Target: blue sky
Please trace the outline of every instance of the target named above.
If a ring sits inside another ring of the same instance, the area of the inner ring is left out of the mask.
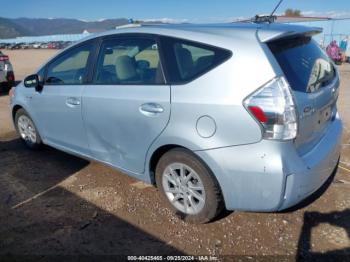
[[[258,13],[269,13],[278,1],[276,0],[247,0],[243,1],[227,0],[136,0],[129,1],[127,0],[122,1],[118,0],[61,0],[4,0],[0,6],[0,16],[13,18],[17,17],[70,18],[75,18],[85,20],[95,20],[121,17],[139,19],[156,19],[165,18],[171,21],[208,22],[219,22],[242,17],[250,17]],[[282,12],[288,7],[302,10],[306,14],[316,16],[350,17],[350,0],[285,0],[282,4],[278,12]]]
[[[111,18],[129,18],[145,20],[163,20],[167,22],[190,22],[194,23],[227,22],[251,17],[257,14],[266,14],[271,12],[279,0],[246,0],[244,1],[226,0],[128,0],[31,0],[3,0],[0,6],[0,17],[16,18],[19,17],[42,18],[74,18],[82,20],[93,21]],[[276,14],[282,14],[286,8],[300,9],[305,16],[324,16],[336,18],[350,17],[350,0],[284,0]],[[350,35],[350,20],[344,21],[336,21],[333,25],[329,22],[306,23],[306,25],[322,27],[325,32],[317,37],[320,41],[323,37],[328,43],[327,34],[331,33],[332,29],[334,34],[346,34]],[[343,36],[337,36],[335,40],[341,40]]]

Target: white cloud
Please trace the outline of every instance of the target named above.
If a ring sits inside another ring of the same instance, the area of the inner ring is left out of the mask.
[[[154,18],[152,19],[139,19],[142,20],[144,22],[154,22],[171,23],[185,23],[190,21],[187,19],[182,19],[166,18]]]
[[[81,19],[77,19],[78,21],[85,22],[102,22],[108,19],[102,18],[100,19],[95,20]]]
[[[252,17],[237,16],[239,17],[211,17],[206,19],[205,22],[214,23],[228,23],[240,21],[249,19]]]
[[[340,18],[350,18],[350,12],[348,11],[329,11],[323,12],[311,10],[308,11],[304,11],[303,10],[302,15],[306,16],[319,17]]]
[[[158,22],[175,24],[184,23],[228,23],[240,21],[249,19],[252,17],[248,17],[240,16],[238,17],[210,17],[203,19],[194,18],[192,19],[186,19],[166,18],[162,18],[142,19],[138,19],[136,20],[140,20],[144,22]]]

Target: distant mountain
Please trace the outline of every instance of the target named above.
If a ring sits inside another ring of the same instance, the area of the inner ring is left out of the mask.
[[[20,36],[29,35],[33,35],[32,32],[31,32],[24,27],[21,26],[17,24],[11,19],[1,18],[0,16],[0,39],[3,38],[14,38]]]
[[[36,19],[32,18],[15,18],[17,19],[1,18],[0,16],[0,38],[12,38],[20,36],[35,36],[44,35],[67,34],[74,34],[81,33],[86,30],[90,32],[94,32],[103,31],[115,28],[117,26],[123,25],[128,23],[128,20],[123,18],[113,19],[108,19],[97,21],[85,21],[74,19],[58,18],[52,19],[40,18]]]

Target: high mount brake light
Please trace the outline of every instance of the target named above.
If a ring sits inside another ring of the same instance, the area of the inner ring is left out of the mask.
[[[282,77],[278,77],[272,80],[244,100],[244,105],[254,118],[261,124],[263,132],[263,138],[273,140],[290,140],[295,138],[297,134],[297,120],[296,109],[290,87],[288,83],[283,76]]]

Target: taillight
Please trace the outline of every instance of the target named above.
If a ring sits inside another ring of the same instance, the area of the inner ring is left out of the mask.
[[[15,80],[14,74],[11,70],[10,72],[8,72],[6,76],[7,80],[7,81],[12,82]]]
[[[254,118],[261,124],[263,131],[263,138],[267,139],[282,140],[287,140],[294,139],[297,134],[297,118],[296,109],[291,91],[288,83],[284,77],[277,77],[266,84],[243,101],[244,105]]]
[[[6,55],[2,55],[1,57],[0,55],[0,61],[8,61],[9,59],[10,58]]]

